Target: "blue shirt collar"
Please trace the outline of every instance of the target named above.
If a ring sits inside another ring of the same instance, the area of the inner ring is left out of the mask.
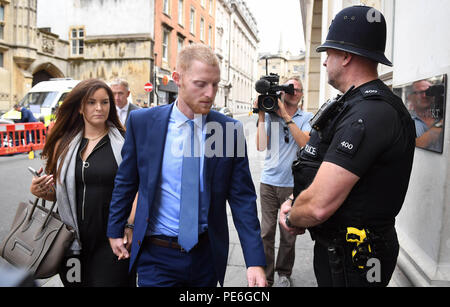
[[[173,109],[172,111],[171,118],[175,123],[177,128],[181,127],[185,123],[190,120],[187,116],[182,113],[177,106],[178,102],[178,100],[177,99],[174,103]],[[206,115],[198,115],[194,116],[194,123],[197,127],[201,129],[205,125],[206,119]]]

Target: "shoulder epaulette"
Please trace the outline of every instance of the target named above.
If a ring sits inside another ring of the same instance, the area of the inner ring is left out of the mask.
[[[376,96],[384,96],[384,91],[379,89],[375,87],[366,87],[360,89],[361,93],[364,98],[368,98]]]

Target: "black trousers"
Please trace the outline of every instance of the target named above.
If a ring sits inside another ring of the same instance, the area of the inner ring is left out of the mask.
[[[336,273],[336,265],[332,270],[332,265],[330,265],[330,254],[326,245],[317,241],[315,242],[314,251],[314,270],[317,281],[319,287],[384,287],[388,285],[396,266],[399,249],[398,239],[394,228],[381,234],[382,238],[373,244],[372,248],[374,253],[367,262],[367,266],[363,269],[358,268],[352,261],[352,253],[353,247],[348,244],[341,245],[337,248],[337,252],[341,259],[340,272]]]

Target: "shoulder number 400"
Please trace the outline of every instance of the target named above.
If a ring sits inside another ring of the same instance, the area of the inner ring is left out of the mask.
[[[354,145],[345,141],[344,140],[341,144],[341,146],[350,150],[352,150],[354,146],[352,146]]]

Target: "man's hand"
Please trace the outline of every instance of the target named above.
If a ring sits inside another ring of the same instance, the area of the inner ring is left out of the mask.
[[[263,267],[259,266],[255,266],[251,267],[248,267],[247,272],[248,287],[267,287],[268,285]]]
[[[258,107],[258,99],[255,99],[253,103],[253,108],[257,109]]]
[[[118,260],[126,259],[130,257],[130,255],[128,251],[125,247],[123,238],[109,238],[110,245],[114,254],[117,256],[118,256]]]
[[[287,226],[285,222],[286,218],[286,216],[290,211],[292,207],[291,204],[292,201],[288,199],[282,205],[280,209],[279,221],[280,225],[292,235],[297,236],[295,235],[300,235],[305,233],[305,228],[295,227],[292,228]]]
[[[282,118],[285,122],[292,120],[291,116],[288,113],[285,106],[284,100],[282,100],[278,99],[278,109],[276,112],[278,116]]]

